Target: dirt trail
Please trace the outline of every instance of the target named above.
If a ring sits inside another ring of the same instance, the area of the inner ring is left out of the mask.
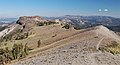
[[[101,43],[104,39],[103,37],[98,43],[96,47],[97,50],[99,50],[99,47]]]

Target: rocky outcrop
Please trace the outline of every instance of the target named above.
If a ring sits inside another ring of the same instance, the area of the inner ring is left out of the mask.
[[[23,16],[19,18],[16,23],[20,25],[21,26],[21,30],[25,29],[23,30],[28,31],[32,28],[32,27],[37,26],[38,23],[42,22],[46,22],[48,21],[43,18],[44,17],[38,16]]]
[[[34,23],[39,22],[43,22],[44,18],[39,16],[24,16],[20,17],[16,23],[22,25],[28,23]]]

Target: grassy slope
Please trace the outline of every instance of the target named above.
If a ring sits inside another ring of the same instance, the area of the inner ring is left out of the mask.
[[[7,46],[12,47],[13,44],[16,43],[21,43],[23,44],[28,43],[29,47],[30,47],[35,50],[29,51],[32,53],[28,56],[31,57],[31,55],[34,56],[33,54],[34,54],[38,53],[38,55],[40,51],[40,54],[42,50],[43,51],[55,49],[58,47],[64,47],[64,45],[69,45],[73,43],[79,43],[77,42],[85,43],[85,44],[85,47],[88,48],[95,47],[100,39],[104,36],[100,35],[97,38],[96,35],[96,30],[82,30],[66,29],[63,28],[59,25],[50,25],[48,26],[36,27],[35,26],[32,30],[28,31],[34,33],[27,38],[28,39],[18,40],[16,42],[16,40],[5,42],[2,43],[7,43]],[[111,41],[113,40],[109,38],[105,38],[100,45],[104,45],[108,43],[108,45],[110,41]],[[41,48],[37,48],[37,41],[40,40],[41,40],[41,44],[42,43],[40,47]],[[84,48],[84,46],[81,45],[84,45],[84,44],[80,44],[80,46]],[[90,43],[86,43],[87,40]],[[85,42],[80,42],[83,41]]]

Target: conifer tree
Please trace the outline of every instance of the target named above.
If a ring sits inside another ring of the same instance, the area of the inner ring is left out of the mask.
[[[38,46],[37,47],[39,48],[41,44],[41,42],[42,41],[38,40]]]

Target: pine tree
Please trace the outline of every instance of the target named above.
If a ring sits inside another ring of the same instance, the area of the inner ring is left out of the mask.
[[[4,65],[4,60],[3,55],[0,55],[0,65]]]
[[[28,51],[29,47],[27,46],[27,42],[25,45],[24,51],[26,55],[28,55]]]
[[[38,40],[38,46],[37,47],[39,48],[41,44],[41,42],[42,41]]]

